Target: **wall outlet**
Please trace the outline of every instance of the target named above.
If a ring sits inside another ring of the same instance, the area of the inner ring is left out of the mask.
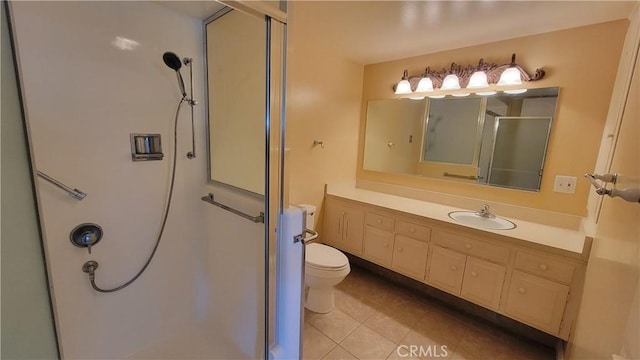
[[[567,193],[575,193],[575,189],[577,178],[572,176],[559,176],[559,175],[555,177],[554,188],[554,192]]]

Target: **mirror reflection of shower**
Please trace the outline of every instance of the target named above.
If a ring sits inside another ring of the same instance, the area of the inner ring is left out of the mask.
[[[109,289],[105,289],[98,286],[95,281],[96,271],[99,265],[97,261],[90,260],[83,264],[82,271],[88,274],[90,283],[94,290],[103,293],[109,293],[118,291],[130,285],[134,282],[143,274],[150,264],[157,251],[165,229],[172,201],[175,181],[177,158],[177,146],[178,148],[177,133],[178,121],[182,103],[187,102],[191,107],[192,132],[193,150],[186,155],[190,159],[195,158],[194,112],[193,107],[198,104],[193,98],[192,58],[183,58],[182,63],[176,54],[171,52],[165,52],[163,55],[163,61],[168,67],[176,71],[179,88],[182,96],[178,103],[174,119],[174,128],[173,137],[174,141],[172,162],[171,167],[171,178],[168,190],[166,204],[163,213],[162,222],[153,248],[151,253],[142,267],[130,280],[119,286]],[[183,63],[189,66],[190,72],[190,98],[187,97],[183,79],[179,71]]]

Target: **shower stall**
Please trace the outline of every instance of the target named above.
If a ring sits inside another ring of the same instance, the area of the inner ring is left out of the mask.
[[[35,191],[45,264],[34,271],[46,272],[53,321],[50,332],[57,341],[59,357],[67,359],[178,359],[248,359],[294,357],[299,354],[300,296],[303,246],[292,239],[302,231],[302,212],[287,209],[283,188],[284,80],[286,10],[265,2],[46,2],[4,2],[9,16],[16,69],[30,151],[28,162]],[[256,101],[262,114],[256,127],[246,130],[228,151],[240,168],[239,155],[252,150],[262,160],[262,172],[258,179],[260,191],[249,191],[219,179],[208,155],[221,152],[211,131],[214,97],[224,96],[222,103],[229,103],[231,94],[212,86],[211,56],[217,48],[207,42],[207,24],[221,18],[229,19],[228,12],[251,18],[264,28],[264,80]],[[34,175],[40,172],[70,189],[82,189],[83,198],[72,197],[49,180]],[[261,147],[244,146],[249,132],[262,136]],[[292,287],[279,280],[282,275],[294,279]],[[12,355],[12,347],[2,346],[3,357]],[[193,74],[183,79],[180,68]]]

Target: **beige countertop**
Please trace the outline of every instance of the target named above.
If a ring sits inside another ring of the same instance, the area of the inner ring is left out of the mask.
[[[464,209],[393,195],[356,188],[352,185],[327,184],[327,194],[336,196],[420,216],[443,222],[476,229],[490,233],[509,237],[580,254],[583,250],[587,236],[583,230],[578,231],[550,226],[507,217],[501,214],[499,216],[509,220],[517,225],[516,229],[506,230],[495,230],[469,226],[451,219],[448,215],[451,211],[473,210],[479,209]]]

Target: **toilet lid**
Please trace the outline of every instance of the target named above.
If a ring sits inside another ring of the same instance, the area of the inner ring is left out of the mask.
[[[305,263],[318,267],[329,268],[341,268],[348,265],[348,258],[343,253],[336,249],[322,244],[313,243],[307,245],[305,251]]]

